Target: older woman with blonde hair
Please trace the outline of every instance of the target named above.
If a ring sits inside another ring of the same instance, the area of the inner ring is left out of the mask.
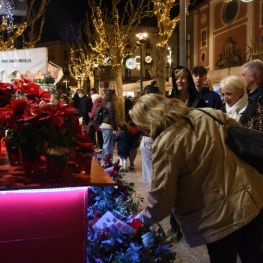
[[[148,94],[139,98],[130,113],[132,120],[148,134],[154,141],[152,146],[151,181],[150,189],[147,194],[147,203],[144,209],[136,218],[145,225],[149,226],[164,219],[172,210],[187,242],[192,247],[206,244],[210,258],[211,263],[236,263],[237,253],[243,262],[263,262],[262,247],[263,209],[263,176],[250,166],[235,155],[225,143],[225,135],[224,128],[204,113],[198,110],[188,108],[184,103],[176,99],[169,99],[157,94]],[[208,108],[204,109],[229,125],[240,126],[242,125],[219,110]]]
[[[240,77],[233,75],[222,79],[219,85],[219,91],[224,97],[225,104],[223,105],[222,110],[225,113],[230,117],[238,121],[245,127],[261,131],[263,131],[263,106],[257,102],[248,98],[246,86],[247,86],[244,80]]]

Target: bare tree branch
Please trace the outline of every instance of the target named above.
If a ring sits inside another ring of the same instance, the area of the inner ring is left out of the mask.
[[[45,13],[47,5],[49,4],[51,0],[42,0],[40,6],[36,12],[35,9],[35,0],[31,0],[28,6],[27,7],[27,13],[25,19],[23,20],[27,22],[27,28],[23,34],[22,33],[23,44],[23,48],[31,48],[35,47],[35,44],[40,41],[44,24],[45,22]],[[40,24],[40,26],[36,26],[39,19],[41,19]]]
[[[0,51],[7,50],[13,50],[15,47],[15,43],[21,35],[24,43],[23,47],[26,48],[30,47],[34,47],[35,45],[40,39],[42,32],[44,21],[45,23],[44,16],[46,7],[50,2],[52,0],[42,0],[39,9],[35,12],[34,6],[35,0],[31,0],[27,8],[27,13],[25,18],[19,23],[10,27],[7,24],[6,17],[2,16],[2,21],[0,27]],[[42,17],[42,20],[39,28],[37,30],[35,26],[37,20]],[[28,27],[28,41],[26,42],[24,33]]]

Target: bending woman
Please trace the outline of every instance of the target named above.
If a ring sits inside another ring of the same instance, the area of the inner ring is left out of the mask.
[[[160,221],[166,217],[172,209],[178,223],[188,244],[192,247],[206,244],[210,258],[212,263],[236,263],[237,253],[240,257],[242,262],[263,262],[262,250],[263,200],[263,176],[252,167],[241,160],[231,151],[225,143],[225,134],[222,126],[202,112],[189,108],[183,103],[176,99],[168,99],[156,94],[147,94],[138,99],[130,114],[132,120],[154,140],[152,147],[151,184],[147,197],[148,201],[145,208],[137,217],[143,224],[149,226]],[[241,126],[241,124],[218,110],[207,108],[206,110],[229,125]]]

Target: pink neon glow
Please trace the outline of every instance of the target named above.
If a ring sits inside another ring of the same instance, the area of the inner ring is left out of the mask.
[[[87,230],[86,221],[87,199],[87,188],[75,188],[73,189],[52,189],[52,191],[38,191],[34,190],[24,191],[10,191],[0,192],[0,204],[1,208],[0,219],[0,246],[1,262],[44,262],[54,263],[61,262],[85,262],[86,258],[86,234]]]

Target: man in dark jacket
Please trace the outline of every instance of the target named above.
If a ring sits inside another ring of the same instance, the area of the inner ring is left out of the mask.
[[[242,79],[246,82],[247,86],[248,96],[250,99],[255,101],[263,105],[263,63],[260,59],[256,59],[246,62],[242,67],[242,71],[241,75]]]
[[[73,107],[76,107],[74,108],[79,109],[80,103],[80,98],[78,94],[78,90],[80,89],[77,89],[72,99],[73,101]]]
[[[92,102],[91,98],[86,95],[83,89],[79,89],[78,91],[78,95],[80,98],[79,112],[79,116],[82,117],[83,121],[83,125],[88,125],[89,123],[90,117],[89,119],[88,113],[91,111],[92,107]]]
[[[195,86],[198,92],[200,100],[201,99],[202,99],[206,102],[207,106],[208,107],[217,109],[221,109],[222,105],[222,102],[219,94],[213,91],[209,90],[209,88],[203,86],[207,75],[207,69],[202,66],[195,66],[191,71]]]

